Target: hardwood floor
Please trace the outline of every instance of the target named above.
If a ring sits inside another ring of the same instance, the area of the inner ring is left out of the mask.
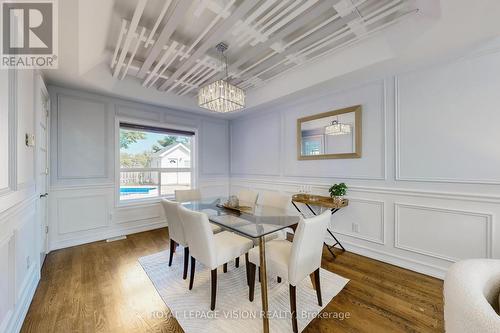
[[[49,254],[43,268],[41,280],[23,325],[21,332],[183,332],[176,320],[169,316],[169,311],[137,261],[139,257],[168,249],[168,232],[166,228],[152,231],[131,235],[125,240],[108,243],[98,242],[56,251]],[[443,314],[442,281],[423,275],[347,252],[338,255],[335,261],[325,248],[322,267],[350,279],[349,283],[326,307],[322,313],[326,318],[314,319],[304,332],[443,332]],[[338,319],[338,313],[349,317],[342,320]],[[300,299],[297,305],[300,310]]]

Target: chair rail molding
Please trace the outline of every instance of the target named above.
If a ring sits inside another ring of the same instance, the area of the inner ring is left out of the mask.
[[[465,258],[460,258],[446,255],[427,250],[419,249],[412,246],[403,244],[400,238],[401,220],[400,215],[401,209],[405,208],[410,209],[451,214],[475,217],[479,217],[484,219],[485,235],[484,243],[485,245],[485,252],[486,258],[493,258],[493,217],[494,217],[493,213],[479,212],[467,210],[462,210],[451,208],[430,206],[395,202],[394,207],[395,220],[394,221],[394,247],[400,249],[423,255],[432,257],[453,263]]]
[[[475,202],[500,204],[500,196],[494,195],[488,195],[477,193],[454,192],[444,191],[435,191],[416,189],[412,189],[396,187],[390,187],[368,186],[353,185],[348,187],[350,191],[381,194],[405,196],[443,199]],[[299,186],[307,184],[318,190],[327,191],[331,185],[330,183],[318,182],[317,180],[309,181],[307,180],[301,181],[277,179],[255,178],[246,178],[230,177],[231,186],[250,186],[259,184],[274,185],[292,187],[298,190]]]

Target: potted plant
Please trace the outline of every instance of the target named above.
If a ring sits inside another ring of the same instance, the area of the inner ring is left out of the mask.
[[[338,184],[334,184],[329,188],[330,195],[333,199],[333,201],[339,204],[343,201],[343,197],[347,192],[347,185],[344,183],[340,183]]]

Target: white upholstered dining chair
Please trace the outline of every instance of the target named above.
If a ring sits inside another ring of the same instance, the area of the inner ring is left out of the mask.
[[[170,245],[169,262],[168,266],[171,266],[174,252],[175,252],[177,244],[183,246],[184,250],[184,262],[183,279],[187,279],[187,273],[189,258],[189,249],[184,233],[184,229],[178,213],[179,202],[175,202],[165,199],[162,200],[162,205],[164,209],[168,225],[168,229],[170,241]]]
[[[290,208],[291,198],[289,195],[286,195],[279,192],[273,191],[266,191],[259,195],[259,204],[264,207],[268,207],[277,208],[286,212]],[[279,239],[283,240],[287,238],[287,233],[293,234],[294,232],[292,228],[286,228],[270,235],[269,234],[269,239]]]
[[[248,251],[253,247],[253,241],[230,232],[224,231],[214,235],[211,230],[208,216],[204,213],[191,211],[179,205],[179,215],[183,223],[185,233],[190,250],[191,260],[189,288],[191,290],[193,286],[195,272],[196,260],[208,267],[211,271],[211,302],[210,309],[215,310],[217,283],[217,267],[224,264],[224,271],[227,271],[227,263],[231,260],[245,254],[248,268]]]
[[[255,191],[250,189],[242,189],[238,192],[237,196],[239,200],[240,204],[246,205],[244,204],[252,205],[252,206],[256,204],[258,196],[258,192]]]
[[[187,190],[176,190],[174,191],[175,197],[175,199],[178,203],[182,203],[192,201],[197,201],[201,200],[201,193],[199,189],[191,189]],[[222,231],[221,227],[214,224],[210,223],[210,227],[211,227],[213,233],[217,233]]]
[[[259,204],[263,206],[278,208],[280,209],[287,210],[289,207],[291,200],[290,196],[283,194],[279,192],[271,191],[266,191],[259,195]]]
[[[319,305],[322,306],[320,279],[320,270],[324,238],[331,215],[330,211],[326,211],[320,215],[306,219],[301,218],[295,233],[293,243],[286,240],[272,240],[266,244],[266,264],[269,271],[288,281],[289,285],[292,326],[294,332],[298,332],[297,321],[296,290],[296,286],[305,278],[313,274],[312,280],[314,279],[313,287],[315,288]],[[255,247],[249,251],[249,300],[253,302],[255,286],[255,271],[260,262],[259,255],[259,248]]]
[[[199,189],[190,189],[186,190],[175,190],[174,192],[175,196],[175,200],[180,203],[191,201],[201,200],[201,193]]]

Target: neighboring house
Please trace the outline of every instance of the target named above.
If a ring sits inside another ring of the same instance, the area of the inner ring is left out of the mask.
[[[191,151],[189,147],[182,143],[175,143],[165,147],[157,152],[152,154],[151,165],[152,168],[161,168],[174,169],[191,168]],[[161,181],[162,185],[173,184],[183,184],[188,185],[191,183],[190,170],[185,171],[179,170],[179,172],[172,170],[172,172],[163,172],[161,175]],[[158,182],[157,175],[153,173],[153,177],[154,184]]]

